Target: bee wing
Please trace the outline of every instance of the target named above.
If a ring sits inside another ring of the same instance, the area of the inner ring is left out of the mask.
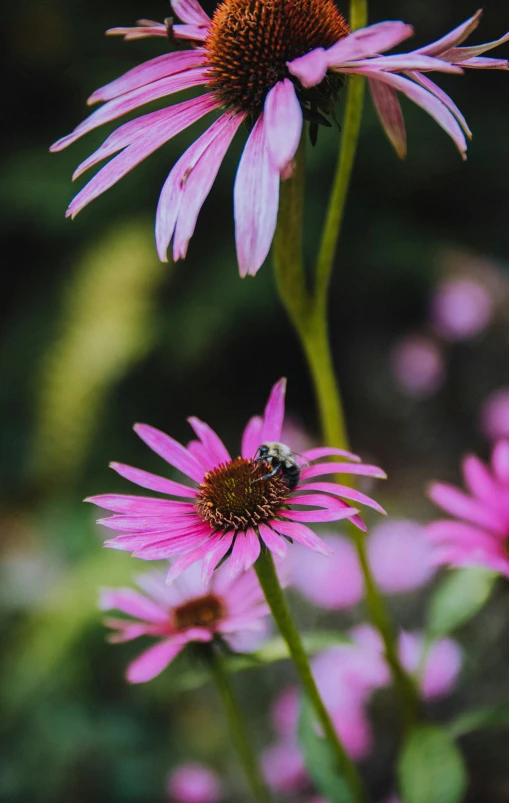
[[[310,462],[300,454],[298,453],[292,453],[293,458],[295,458],[295,461],[301,469],[309,466]]]

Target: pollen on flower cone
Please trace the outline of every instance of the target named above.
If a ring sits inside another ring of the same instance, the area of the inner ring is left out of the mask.
[[[224,105],[253,113],[260,112],[269,89],[288,75],[287,62],[299,57],[318,47],[329,48],[349,32],[347,23],[336,7],[334,0],[225,0],[215,12],[205,47],[211,69],[211,78],[209,86],[215,90]]]

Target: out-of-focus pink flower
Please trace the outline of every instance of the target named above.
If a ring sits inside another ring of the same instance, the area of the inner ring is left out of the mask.
[[[484,566],[509,577],[509,441],[502,440],[497,443],[492,452],[491,469],[474,455],[466,456],[462,465],[464,478],[469,494],[449,484],[435,482],[430,485],[429,494],[431,500],[454,518],[435,521],[426,527],[427,536],[434,545],[434,561],[438,564],[447,564],[455,566]]]
[[[159,572],[143,575],[138,578],[138,585],[143,593],[131,588],[107,589],[101,592],[100,605],[103,610],[118,610],[131,618],[107,618],[105,624],[115,630],[109,639],[113,642],[125,642],[147,635],[157,638],[157,643],[144,652],[128,667],[126,675],[128,681],[134,683],[144,682],[156,677],[190,642],[210,642],[218,634],[228,641],[241,631],[259,631],[264,629],[264,618],[269,612],[255,573],[251,569],[233,580],[225,566],[219,569],[205,588],[201,584],[201,567],[196,564],[189,568],[170,586],[166,585],[164,574]]]
[[[202,206],[211,189],[228,148],[244,121],[251,129],[236,175],[234,198],[237,252],[241,276],[255,275],[268,254],[277,221],[280,180],[291,175],[305,115],[318,109],[321,115],[330,115],[346,75],[361,74],[369,79],[375,105],[387,133],[401,156],[406,150],[404,125],[396,89],[425,110],[448,132],[463,155],[466,150],[466,124],[450,98],[421,74],[428,71],[461,72],[454,62],[458,59],[462,67],[498,66],[465,53],[455,58],[457,46],[478,23],[466,23],[442,41],[445,60],[432,54],[430,49],[392,56],[380,55],[413,35],[412,27],[401,22],[384,22],[352,33],[333,0],[306,0],[297,4],[271,0],[258,0],[247,5],[244,0],[225,0],[219,4],[211,20],[197,0],[171,0],[173,11],[183,22],[172,26],[141,19],[136,27],[119,27],[107,32],[131,39],[155,37],[162,41],[173,38],[189,48],[164,54],[138,66],[92,94],[88,102],[104,104],[52,147],[53,152],[63,149],[93,129],[116,120],[146,104],[192,88],[205,87],[206,93],[149,113],[121,125],[75,172],[74,178],[108,158],[113,157],[72,200],[67,213],[72,217],[172,138],[208,114],[220,111],[220,117],[189,147],[170,172],[161,192],[156,219],[156,239],[159,256],[164,261],[172,239],[174,260],[185,257]],[[308,90],[321,83],[319,95]],[[498,43],[482,46],[487,51]]]
[[[299,690],[295,687],[288,687],[280,693],[273,706],[272,711],[272,721],[276,732],[280,737],[285,738],[290,736],[296,732],[299,714]]]
[[[404,593],[420,588],[430,580],[435,571],[432,561],[432,551],[423,526],[416,522],[404,519],[392,519],[377,524],[372,530],[367,543],[369,561],[376,580],[381,589],[388,594]]]
[[[302,754],[296,740],[287,739],[275,743],[266,749],[262,755],[262,769],[267,783],[274,791],[285,794],[292,794],[306,788],[309,781]]]
[[[436,42],[412,52],[379,58],[378,54],[392,47],[410,36],[414,31],[401,23],[381,23],[355,32],[327,49],[319,47],[290,63],[289,68],[305,88],[319,85],[328,73],[353,74],[365,75],[368,79],[374,104],[385,132],[400,157],[405,158],[407,149],[405,126],[397,92],[403,94],[426,111],[450,135],[463,157],[466,151],[465,133],[470,138],[471,133],[463,116],[450,97],[424,74],[434,71],[443,71],[443,65],[420,62],[423,57],[438,59],[457,67],[483,69],[508,69],[508,62],[504,59],[483,58],[482,54],[509,40],[509,33],[496,41],[473,47],[459,47],[479,24],[483,12],[479,12]],[[402,27],[397,33],[397,25]]]
[[[449,693],[455,686],[462,664],[462,655],[459,646],[451,639],[445,638],[433,643],[424,661],[424,665],[420,681],[421,694],[427,699],[442,697]],[[420,668],[424,646],[424,638],[420,633],[404,632],[400,635],[399,646],[401,661],[405,669],[410,673],[414,673]]]
[[[285,557],[289,538],[327,556],[331,549],[309,528],[308,523],[337,521],[348,518],[365,532],[366,528],[356,509],[343,499],[381,509],[377,503],[349,486],[320,479],[325,475],[347,474],[385,477],[385,473],[375,466],[362,464],[357,456],[337,448],[321,447],[305,451],[302,456],[309,464],[302,468],[297,486],[291,488],[282,468],[265,461],[253,461],[262,443],[280,441],[284,416],[286,380],[282,379],[272,388],[263,417],[253,417],[245,428],[242,440],[242,457],[232,458],[218,435],[205,422],[193,417],[188,420],[197,437],[187,448],[153,427],[139,424],[134,430],[151,449],[195,483],[194,488],[123,464],[112,463],[111,467],[122,476],[141,487],[177,498],[169,499],[111,494],[91,497],[87,500],[116,514],[99,522],[121,534],[106,542],[107,547],[128,551],[145,560],[177,558],[169,570],[168,583],[197,560],[202,560],[203,582],[208,583],[215,567],[227,556],[230,575],[234,576],[251,567],[258,558],[262,544],[277,556]],[[352,462],[332,462],[338,456]],[[328,457],[328,462],[315,462]]]
[[[210,769],[200,764],[187,764],[179,767],[170,774],[167,784],[167,790],[171,800],[177,803],[219,803],[222,796],[222,785],[217,774]]]
[[[314,604],[324,608],[332,610],[349,608],[356,604],[362,599],[364,591],[364,582],[354,547],[348,539],[335,535],[330,535],[325,539],[333,553],[326,559],[318,554],[310,554],[308,550],[297,547],[291,554],[291,569],[292,585],[309,600]]]
[[[409,335],[399,341],[392,350],[391,359],[391,368],[394,379],[400,391],[406,395],[416,399],[429,397],[438,391],[443,384],[445,377],[445,369],[442,353],[433,339],[423,335]]]
[[[485,436],[491,440],[509,439],[509,387],[499,389],[491,394],[483,403],[480,416],[481,424],[481,428]]]
[[[472,278],[462,276],[447,279],[439,283],[431,303],[431,319],[434,327],[438,334],[445,339],[453,341],[465,340],[473,337],[483,331],[489,324],[493,316],[494,306],[493,300],[487,287]]]

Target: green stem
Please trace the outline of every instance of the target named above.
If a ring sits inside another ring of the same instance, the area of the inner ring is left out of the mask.
[[[348,755],[339,738],[318,690],[298,631],[295,625],[279,582],[270,551],[264,550],[255,565],[256,572],[267,602],[270,608],[278,629],[285,640],[299,676],[305,693],[313,707],[326,739],[335,755],[339,771],[351,790],[354,800],[360,803],[365,800],[362,784],[356,768]]]
[[[250,787],[254,803],[270,803],[270,797],[264,781],[261,775],[256,754],[251,743],[243,715],[233,691],[230,679],[225,667],[223,658],[216,650],[212,655],[210,663],[216,685],[223,702],[227,717],[232,742],[237,752]]]

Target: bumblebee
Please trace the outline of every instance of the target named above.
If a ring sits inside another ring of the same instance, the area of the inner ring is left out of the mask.
[[[272,470],[258,480],[267,479],[275,475],[279,472],[284,479],[289,489],[293,490],[299,483],[301,468],[307,465],[306,461],[298,455],[292,452],[290,447],[280,442],[268,442],[263,444],[259,447],[253,460],[255,464],[265,461]]]

